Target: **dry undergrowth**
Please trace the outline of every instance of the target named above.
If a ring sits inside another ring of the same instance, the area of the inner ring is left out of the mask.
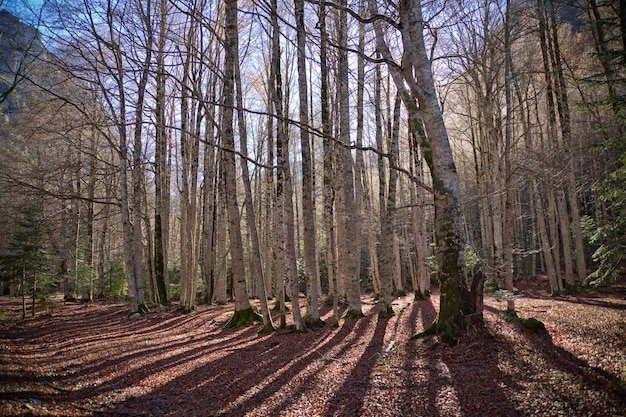
[[[257,335],[258,327],[222,330],[232,313],[232,306],[202,306],[194,313],[185,315],[172,308],[161,308],[136,320],[128,317],[123,304],[58,304],[53,315],[19,322],[19,301],[0,296],[0,308],[7,316],[0,324],[0,415],[75,416],[89,415],[154,416],[565,416],[626,416],[626,293],[597,294],[552,298],[532,290],[516,300],[520,315],[544,321],[547,333],[536,333],[499,317],[504,305],[487,294],[485,302],[486,331],[468,333],[453,346],[432,339],[425,343],[407,340],[431,322],[436,314],[438,298],[414,302],[411,295],[395,301],[396,316],[388,320],[377,320],[375,302],[364,297],[365,318],[300,334]],[[325,311],[325,319],[330,320],[331,311]]]

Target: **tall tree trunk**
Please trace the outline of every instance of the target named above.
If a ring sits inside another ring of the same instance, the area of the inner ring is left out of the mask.
[[[249,238],[251,241],[251,271],[255,281],[259,286],[258,294],[260,299],[261,311],[263,322],[262,333],[269,333],[275,330],[267,300],[267,294],[260,250],[260,246],[257,228],[257,223],[248,167],[248,162],[246,158],[248,154],[247,145],[247,127],[244,112],[243,94],[242,90],[239,60],[234,61],[234,75],[235,77],[238,121],[239,131],[240,153],[243,157],[240,164],[241,168],[245,194],[244,199],[244,205],[246,210]]]
[[[346,0],[339,0],[340,10],[337,25],[339,49],[337,67],[339,111],[339,141],[341,145],[339,152],[339,169],[340,175],[339,180],[341,199],[341,206],[338,214],[339,224],[338,238],[339,242],[339,264],[341,268],[342,278],[346,285],[346,293],[348,305],[345,315],[346,318],[357,318],[362,317],[360,290],[360,272],[358,268],[358,258],[360,254],[360,247],[356,247],[357,241],[357,228],[353,216],[356,211],[354,187],[354,173],[353,162],[350,147],[350,115],[347,40],[348,22],[346,9],[347,5]]]
[[[207,115],[204,133],[202,207],[201,256],[202,290],[203,302],[209,304],[213,302],[215,291],[216,242],[217,198],[217,180],[216,141],[214,122],[216,106],[209,104],[206,110]],[[217,77],[212,77],[208,94],[209,103],[216,103]]]
[[[392,187],[387,187],[386,175],[387,171],[384,156],[385,150],[383,142],[382,122],[381,83],[381,75],[380,66],[377,66],[375,73],[375,86],[374,99],[375,123],[376,127],[375,134],[376,144],[378,151],[378,176],[380,233],[380,277],[379,314],[383,317],[393,315],[392,302],[392,287],[394,272],[393,245],[393,220],[392,213],[389,207],[386,195]]]
[[[158,302],[163,305],[169,305],[167,260],[168,244],[168,229],[169,209],[167,196],[169,192],[167,186],[167,146],[166,117],[165,112],[166,104],[165,89],[166,85],[165,62],[165,54],[168,8],[168,0],[159,0],[159,15],[160,19],[156,63],[156,76],[155,117],[156,121],[155,132],[155,151],[154,174],[155,180],[154,237],[154,257],[156,286],[158,291]]]
[[[307,291],[307,309],[305,319],[307,325],[316,327],[324,324],[320,317],[317,287],[318,277],[316,257],[316,241],[313,180],[312,169],[313,160],[311,153],[310,137],[309,133],[308,94],[306,67],[306,37],[304,19],[304,0],[294,0],[297,35],[297,56],[298,78],[300,133],[300,142],[302,161],[302,205],[304,232],[304,254],[307,277],[306,287]]]
[[[513,278],[513,241],[514,215],[512,206],[513,202],[513,191],[511,185],[512,170],[511,165],[512,116],[513,109],[511,95],[511,65],[510,16],[510,1],[506,0],[505,21],[505,95],[506,109],[505,132],[504,167],[504,183],[505,193],[503,231],[503,269],[505,285],[506,290],[510,293],[507,299],[507,315],[516,316],[515,306]]]
[[[394,101],[393,125],[388,137],[389,164],[390,168],[389,173],[389,189],[387,195],[386,209],[387,213],[387,219],[392,237],[393,262],[392,279],[397,295],[402,295],[404,291],[401,274],[401,266],[400,251],[396,223],[396,217],[395,215],[396,209],[398,173],[395,167],[399,166],[399,147],[400,125],[401,99],[400,94],[396,94],[395,103]]]
[[[325,0],[320,0],[319,9],[320,47],[320,67],[321,87],[320,91],[322,132],[324,136],[323,143],[324,162],[323,167],[323,201],[324,209],[323,214],[326,243],[326,262],[329,287],[333,297],[333,324],[338,325],[339,318],[338,311],[338,299],[337,254],[334,219],[334,193],[333,156],[333,145],[331,139],[332,132],[330,123],[329,102],[329,73],[327,60],[328,38],[326,27],[326,9]]]
[[[561,63],[561,54],[558,36],[558,29],[555,16],[556,15],[554,1],[550,0],[553,56],[554,58],[553,70],[555,74],[556,84],[556,99],[561,129],[562,145],[562,151],[564,156],[566,176],[565,180],[570,211],[571,219],[571,223],[574,235],[574,242],[576,254],[576,263],[577,281],[569,284],[579,284],[583,283],[586,277],[586,265],[584,253],[583,235],[580,220],[580,213],[576,183],[574,161],[578,159],[572,153],[572,149],[576,150],[578,148],[572,142],[571,131],[570,114],[567,90]]]
[[[563,193],[560,185],[557,185],[555,190],[559,198],[555,198],[554,193],[550,188],[548,191],[548,216],[559,216],[550,219],[550,232],[554,249],[552,256],[554,260],[557,277],[556,276],[558,287],[555,291],[560,292],[562,288],[560,273],[560,257],[558,233],[557,225],[560,225],[561,233],[561,240],[564,252],[566,272],[566,279],[573,280],[572,272],[571,253],[569,227],[567,217],[567,208],[563,206],[565,202]],[[554,86],[550,66],[548,44],[548,30],[546,24],[546,14],[545,0],[537,0],[537,13],[539,24],[539,36],[546,87],[546,101],[548,117],[547,123],[548,127],[548,131],[547,136],[549,141],[557,141],[556,120],[556,113],[554,99]]]
[[[226,326],[233,327],[252,323],[262,318],[251,307],[247,291],[239,209],[237,199],[236,169],[233,119],[234,97],[234,78],[235,62],[238,58],[238,49],[237,0],[225,0],[224,74],[222,120],[222,141],[223,149],[221,153],[226,196],[230,249],[232,265],[233,287],[235,298],[235,313]]]
[[[462,209],[458,175],[456,169],[451,148],[435,88],[430,61],[427,55],[423,34],[424,24],[420,0],[403,0],[399,3],[404,50],[410,65],[404,73],[407,82],[419,104],[419,109],[428,142],[421,145],[425,150],[426,161],[429,165],[433,183],[435,210],[435,234],[440,287],[440,308],[437,317],[425,333],[442,332],[449,336],[457,335],[461,329],[465,329],[465,320],[479,312],[475,311],[476,303],[472,301],[466,281],[464,254],[465,237],[462,222]],[[409,114],[413,113],[413,123],[417,124],[415,117],[417,113],[413,103],[408,102]]]

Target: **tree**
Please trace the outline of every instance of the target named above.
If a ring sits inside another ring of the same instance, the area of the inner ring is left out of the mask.
[[[250,324],[263,318],[251,308],[247,291],[240,217],[237,199],[236,172],[233,118],[235,99],[235,87],[234,79],[235,63],[238,58],[238,49],[237,0],[225,0],[224,30],[225,35],[224,46],[224,82],[223,89],[221,142],[223,146],[221,153],[226,199],[226,205],[233,279],[233,287],[235,298],[235,312],[226,327],[236,327],[241,325]]]
[[[345,0],[339,2],[340,9],[338,13],[337,29],[338,45],[337,78],[338,87],[337,91],[339,111],[339,147],[337,147],[338,157],[338,181],[339,209],[337,214],[338,220],[338,233],[339,265],[341,269],[342,280],[345,282],[348,307],[344,314],[345,318],[358,318],[363,316],[361,308],[360,279],[360,271],[358,267],[358,260],[360,256],[360,247],[356,246],[359,240],[356,235],[359,229],[354,221],[356,209],[354,180],[355,176],[350,144],[350,114],[347,39],[348,27],[347,10],[347,4]]]
[[[465,238],[462,222],[462,210],[459,180],[446,128],[444,122],[435,87],[430,60],[428,56],[424,36],[425,23],[423,18],[421,1],[417,0],[403,0],[398,5],[403,51],[402,65],[396,64],[384,39],[380,22],[375,23],[378,50],[388,63],[388,67],[409,114],[411,130],[419,135],[421,148],[429,167],[434,191],[436,252],[440,290],[440,309],[435,320],[420,336],[441,332],[450,337],[458,335],[466,326],[468,321],[481,317],[480,311],[476,311],[477,304],[465,278],[464,250]],[[370,12],[373,16],[378,14],[375,3],[370,0]]]
[[[316,246],[314,208],[315,203],[313,189],[312,161],[310,139],[308,131],[309,118],[308,111],[308,93],[306,69],[306,36],[304,24],[304,0],[294,0],[297,35],[297,52],[299,107],[299,116],[301,125],[300,132],[300,143],[302,159],[302,203],[304,230],[304,251],[307,275],[307,310],[305,320],[307,325],[316,327],[324,324],[319,315],[318,294],[317,288],[318,276],[316,254]]]
[[[156,85],[155,106],[155,139],[154,174],[155,180],[154,235],[154,251],[155,277],[159,302],[164,305],[169,304],[169,295],[168,288],[169,284],[168,271],[169,215],[169,199],[170,191],[167,159],[168,149],[166,121],[166,85],[165,54],[169,7],[167,0],[159,0],[159,27],[157,43],[155,81]]]
[[[599,2],[595,0],[587,0],[588,21],[593,38],[595,54],[601,69],[586,80],[594,84],[599,83],[606,89],[600,100],[591,105],[610,110],[612,120],[608,123],[598,123],[597,128],[606,133],[603,141],[593,148],[603,157],[605,166],[609,167],[607,174],[598,187],[601,193],[601,198],[607,209],[599,216],[597,229],[590,239],[597,248],[593,256],[598,266],[586,279],[592,283],[599,284],[615,279],[626,270],[626,262],[624,257],[626,220],[626,122],[624,84],[623,72],[626,67],[626,1],[620,0],[617,5],[612,2]]]
[[[31,317],[35,317],[35,305],[37,296],[46,298],[54,284],[49,274],[51,267],[51,257],[48,249],[49,225],[45,213],[43,199],[38,198],[26,206],[23,216],[18,222],[18,228],[9,249],[10,254],[3,257],[1,261],[3,272],[13,279],[19,277],[20,291],[22,298],[22,320],[26,315],[26,296],[29,292],[32,298]]]

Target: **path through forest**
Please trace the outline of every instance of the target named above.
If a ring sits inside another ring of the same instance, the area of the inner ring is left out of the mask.
[[[371,297],[364,297],[366,318],[299,334],[257,335],[258,327],[222,330],[232,312],[232,306],[203,306],[193,314],[182,314],[173,307],[156,309],[153,313],[135,319],[127,317],[127,308],[121,304],[56,303],[51,314],[20,322],[20,301],[0,296],[0,310],[6,317],[0,323],[0,415],[109,416],[559,416],[626,416],[626,293],[622,291],[550,298],[540,290],[526,289],[516,303],[522,317],[535,317],[545,322],[547,333],[537,333],[502,319],[499,313],[506,305],[487,294],[485,302],[486,332],[466,334],[456,345],[448,345],[434,338],[426,343],[407,339],[432,321],[436,314],[438,297],[416,302],[411,295],[394,301],[396,316],[388,320],[376,319],[376,306]],[[327,307],[324,318],[330,321],[331,310]]]

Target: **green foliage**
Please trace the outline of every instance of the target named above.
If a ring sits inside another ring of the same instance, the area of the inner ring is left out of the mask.
[[[598,130],[603,133],[604,141],[594,145],[592,149],[602,161],[608,173],[594,188],[601,193],[601,199],[604,203],[602,210],[596,217],[597,229],[590,237],[590,243],[596,247],[593,258],[598,268],[587,277],[587,281],[594,285],[599,285],[617,278],[626,272],[626,186],[626,93],[625,95],[626,80],[621,75],[626,69],[626,54],[623,33],[623,16],[610,13],[598,19],[599,13],[593,13],[590,23],[592,28],[603,29],[604,36],[594,36],[596,56],[602,64],[601,71],[589,77],[588,82],[604,94],[599,100],[589,104],[605,118],[598,121]],[[614,31],[615,37],[605,35]]]
[[[465,261],[468,272],[473,275],[479,271],[482,265],[482,261],[474,249],[472,245],[466,243],[464,253],[465,257]]]
[[[23,216],[17,223],[17,227],[8,251],[0,260],[3,278],[10,283],[20,282],[22,296],[28,295],[40,299],[46,299],[57,286],[57,282],[51,273],[52,258],[48,249],[49,239],[49,227],[42,199],[37,199],[24,209]]]
[[[103,295],[105,299],[122,300],[126,298],[127,294],[127,283],[125,271],[125,267],[123,254],[118,253],[112,261],[107,271],[105,271],[105,286]]]
[[[599,185],[598,189],[602,191],[602,199],[605,203],[607,208],[606,213],[600,217],[600,224],[590,238],[590,243],[596,247],[592,257],[598,268],[587,277],[588,281],[593,285],[600,285],[616,279],[622,274],[626,273],[626,148],[626,144],[621,149],[620,167]]]
[[[526,319],[522,318],[518,319],[520,323],[523,326],[528,329],[532,330],[536,332],[545,332],[546,330],[544,323],[537,319],[531,317],[531,318]]]
[[[78,266],[78,270],[76,271],[77,277],[77,290],[79,294],[83,294],[83,301],[92,301],[93,293],[93,289],[96,284],[97,280],[97,276],[96,272],[92,266],[84,262],[79,262]]]

